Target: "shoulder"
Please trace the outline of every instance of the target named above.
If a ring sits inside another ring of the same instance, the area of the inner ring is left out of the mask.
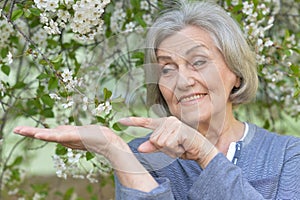
[[[282,135],[275,132],[272,132],[256,125],[249,123],[248,122],[249,128],[249,133],[250,137],[254,137],[250,139],[258,138],[256,139],[258,140],[269,141],[282,143],[283,142],[287,144],[295,143],[299,143],[300,142],[300,138],[298,137],[293,136],[289,135]]]
[[[300,138],[298,137],[287,135],[281,135],[277,133],[269,131],[263,128],[257,126],[253,124],[249,124],[249,132],[250,138],[248,138],[249,145],[256,149],[257,150],[264,150],[275,153],[275,152],[279,153],[281,152],[283,157],[284,156],[286,160],[287,158],[292,156],[296,154],[299,155],[300,153]]]

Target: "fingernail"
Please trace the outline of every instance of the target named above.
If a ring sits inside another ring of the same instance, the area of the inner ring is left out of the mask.
[[[20,127],[15,127],[13,131],[14,133],[18,133],[21,129]]]

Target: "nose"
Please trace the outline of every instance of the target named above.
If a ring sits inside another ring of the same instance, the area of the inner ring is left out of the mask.
[[[180,90],[185,90],[194,85],[195,83],[195,74],[196,72],[188,67],[179,67],[179,70],[177,79],[176,88]]]

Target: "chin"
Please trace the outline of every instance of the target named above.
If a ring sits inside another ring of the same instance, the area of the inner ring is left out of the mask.
[[[209,124],[211,119],[209,114],[204,115],[204,113],[203,112],[200,116],[199,112],[195,113],[191,113],[183,114],[179,117],[178,117],[181,121],[195,129],[199,130],[199,127],[203,126],[207,127]]]

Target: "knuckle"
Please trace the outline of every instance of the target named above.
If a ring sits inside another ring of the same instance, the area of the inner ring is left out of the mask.
[[[172,121],[170,122],[178,121],[178,119],[174,116],[169,116],[168,118],[167,116],[167,121]]]

